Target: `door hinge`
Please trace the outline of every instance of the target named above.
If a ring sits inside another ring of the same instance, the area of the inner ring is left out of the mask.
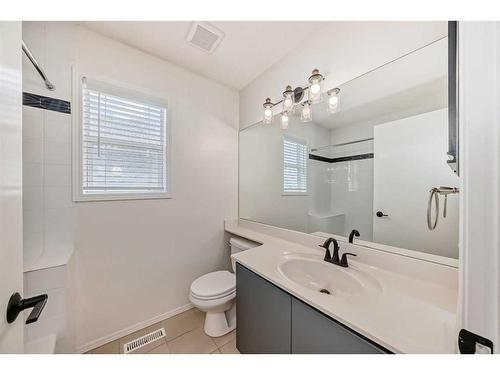
[[[473,333],[464,329],[461,329],[458,336],[458,342],[459,350],[461,354],[493,354],[493,342],[488,339]]]

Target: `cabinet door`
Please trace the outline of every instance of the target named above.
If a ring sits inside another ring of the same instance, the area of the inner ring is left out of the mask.
[[[292,353],[323,354],[377,354],[386,353],[383,349],[352,332],[335,321],[293,297],[292,300]]]
[[[237,263],[236,277],[237,281],[236,311],[237,315],[237,347],[242,354],[253,354],[290,353],[291,349],[291,296],[277,287]]]

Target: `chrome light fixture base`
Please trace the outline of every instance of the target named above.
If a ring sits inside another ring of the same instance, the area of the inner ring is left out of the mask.
[[[315,82],[319,82],[323,80],[325,80],[324,79],[323,75],[319,72],[319,69],[314,69],[312,72],[312,73],[308,80],[310,84],[314,84]]]
[[[328,96],[334,95],[338,95],[340,93],[340,89],[338,88],[334,88],[327,91],[327,93]]]

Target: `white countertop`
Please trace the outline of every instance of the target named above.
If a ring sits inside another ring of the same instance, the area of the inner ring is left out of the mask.
[[[300,285],[288,279],[279,270],[277,265],[287,257],[297,254],[321,259],[324,252],[320,249],[292,242],[237,225],[226,225],[226,231],[262,243],[261,246],[232,255],[236,261],[296,297],[382,346],[396,353],[456,353],[456,332],[457,288],[447,280],[455,274],[448,267],[434,264],[422,265],[414,259],[408,261],[409,265],[401,265],[406,261],[403,256],[379,252],[385,263],[390,263],[394,257],[394,267],[383,267],[349,259],[349,267],[355,272],[359,271],[378,282],[379,287],[376,291],[370,290],[356,295],[344,296],[326,295]],[[429,279],[415,275],[423,273],[421,267],[429,267]],[[363,257],[359,255],[360,260],[373,258],[373,254],[377,250],[371,250],[370,255]],[[403,273],[409,267],[417,267],[416,272]],[[443,283],[439,279],[439,272],[443,272]],[[348,249],[356,254],[356,246]],[[359,253],[368,250],[359,248]]]

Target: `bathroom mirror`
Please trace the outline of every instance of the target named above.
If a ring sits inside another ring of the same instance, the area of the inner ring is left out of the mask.
[[[300,105],[290,117],[288,129],[281,129],[280,115],[275,115],[272,124],[258,123],[240,131],[239,156],[239,218],[322,236],[348,237],[355,228],[360,234],[355,240],[378,247],[410,250],[452,258],[458,258],[458,176],[447,166],[448,128],[448,80],[447,37],[378,68],[339,86],[339,103],[335,113],[327,112],[328,99],[325,94],[321,102],[311,105],[312,121],[302,123]]]

